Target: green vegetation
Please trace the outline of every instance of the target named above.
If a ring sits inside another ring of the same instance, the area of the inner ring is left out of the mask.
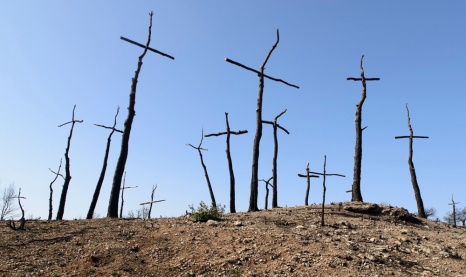
[[[218,205],[217,207],[214,206],[208,207],[202,200],[196,210],[193,205],[188,206],[191,211],[189,215],[193,220],[195,222],[205,222],[209,220],[220,220],[223,215],[225,211],[225,206]]]

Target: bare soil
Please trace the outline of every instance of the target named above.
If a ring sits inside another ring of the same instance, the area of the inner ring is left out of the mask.
[[[403,209],[372,204],[350,203],[337,203],[326,206],[325,226],[321,227],[321,206],[282,208],[251,213],[226,214],[220,222],[195,223],[189,217],[167,218],[144,220],[99,219],[66,221],[26,221],[26,231],[13,230],[4,224],[0,228],[0,275],[5,276],[318,276],[466,276],[466,227],[454,228],[446,224],[417,218]]]

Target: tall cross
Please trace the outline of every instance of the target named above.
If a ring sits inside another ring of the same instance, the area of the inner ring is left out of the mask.
[[[326,173],[326,155],[324,155],[324,160],[323,173],[313,172],[309,172],[310,174],[314,174],[318,175],[323,176],[323,196],[322,205],[321,220],[321,224],[322,228],[325,224],[324,219],[325,194],[326,194],[326,176],[331,176],[346,177],[345,175],[337,174],[333,173],[333,174]]]
[[[416,138],[428,139],[430,137],[424,136],[414,136],[410,121],[410,116],[409,111],[408,104],[406,104],[407,115],[408,121],[408,127],[410,132],[410,136],[396,136],[395,139],[409,138],[409,151],[408,162],[411,178],[413,189],[414,189],[415,197],[417,204],[418,212],[418,216],[422,218],[427,218],[425,212],[423,203],[420,191],[412,158],[413,154],[413,139]]]
[[[319,178],[319,176],[317,175],[311,175],[309,169],[309,163],[307,163],[306,169],[306,173],[305,175],[301,174],[298,174],[299,177],[307,178],[307,186],[305,198],[305,206],[308,206],[308,200],[310,189],[310,178]]]
[[[253,151],[252,172],[251,181],[250,196],[249,207],[248,211],[259,211],[257,204],[258,196],[258,180],[259,182],[258,174],[259,152],[260,141],[262,134],[262,102],[264,86],[264,78],[283,83],[289,86],[299,89],[299,86],[294,85],[287,82],[281,79],[275,78],[264,74],[265,66],[272,53],[277,46],[279,42],[279,31],[278,28],[276,34],[277,38],[275,43],[272,47],[260,68],[260,71],[253,69],[242,64],[229,59],[225,57],[225,61],[253,72],[257,74],[259,78],[259,87],[257,103],[256,110],[256,130],[253,147]]]
[[[363,61],[364,55],[361,56],[360,64],[361,78],[349,77],[345,80],[361,81],[363,89],[362,90],[362,96],[360,100],[356,106],[356,116],[355,120],[356,130],[356,142],[355,146],[354,167],[353,181],[352,190],[352,201],[363,201],[360,187],[361,173],[362,149],[362,132],[363,130],[361,126],[362,122],[362,107],[366,98],[366,81],[379,81],[381,78],[366,78],[364,74]]]
[[[230,177],[230,213],[236,213],[235,202],[235,180],[232,162],[230,150],[230,136],[231,134],[238,135],[245,134],[249,132],[247,130],[231,131],[230,128],[228,118],[228,114],[229,113],[225,112],[226,124],[226,132],[221,132],[214,134],[210,134],[203,136],[205,137],[216,136],[227,135],[226,142],[226,153],[228,162]]]
[[[456,215],[455,204],[459,204],[461,202],[454,202],[453,198],[453,194],[452,197],[452,203],[448,205],[452,205],[453,213],[452,212],[453,220],[453,226],[456,228],[457,227],[456,222]]]
[[[269,124],[273,126],[274,144],[273,169],[272,167],[273,179],[273,183],[272,190],[273,188],[272,203],[272,208],[274,208],[278,207],[277,198],[278,198],[277,183],[278,183],[277,179],[277,168],[278,148],[278,144],[277,129],[279,128],[283,131],[289,135],[289,131],[277,123],[279,117],[283,115],[287,110],[286,108],[285,110],[275,117],[273,122],[271,121],[267,121],[263,120],[262,123],[264,123]]]

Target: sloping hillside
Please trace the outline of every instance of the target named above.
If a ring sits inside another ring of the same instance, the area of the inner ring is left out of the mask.
[[[147,220],[119,220],[105,219],[62,221],[27,221],[25,231],[15,231],[3,224],[0,234],[0,276],[24,275],[51,276],[277,276],[466,276],[466,228],[453,228],[443,223],[417,219],[404,209],[368,204],[337,203],[326,206],[325,227],[321,227],[320,206],[283,208],[251,213],[226,214],[221,222],[194,223],[188,217],[166,218]]]

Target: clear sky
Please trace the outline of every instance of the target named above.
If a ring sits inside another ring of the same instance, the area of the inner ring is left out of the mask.
[[[461,1],[210,1],[1,1],[0,6],[0,187],[14,183],[28,199],[23,202],[27,215],[46,218],[48,213],[49,185],[55,176],[48,169],[56,170],[65,151],[70,125],[56,127],[71,120],[72,108],[76,104],[75,118],[85,121],[75,126],[70,152],[72,178],[69,189],[64,219],[85,218],[100,173],[109,131],[93,124],[112,125],[117,106],[121,107],[117,127],[122,129],[127,113],[131,80],[143,49],[120,40],[121,35],[145,44],[150,11],[154,11],[151,46],[175,57],[174,61],[149,52],[144,61],[137,92],[136,113],[130,140],[126,184],[139,187],[125,192],[125,211],[140,209],[139,203],[150,200],[151,185],[158,184],[155,198],[167,200],[154,206],[153,217],[182,215],[190,204],[211,201],[197,151],[185,144],[199,144],[202,126],[206,134],[225,131],[224,113],[229,112],[231,130],[248,130],[249,134],[231,137],[231,150],[237,185],[237,211],[246,211],[248,206],[258,80],[258,75],[223,61],[227,57],[256,69],[261,65],[276,38],[276,29],[280,29],[280,42],[268,62],[265,73],[300,86],[299,90],[269,80],[265,83],[263,120],[271,120],[283,110],[289,109],[278,121],[291,133],[279,132],[278,182],[278,205],[283,206],[303,205],[306,180],[298,177],[309,161],[311,171],[322,171],[323,157],[327,154],[327,172],[347,175],[327,179],[327,202],[349,201],[352,181],[355,134],[355,105],[361,97],[361,82],[346,81],[346,77],[359,77],[359,61],[363,53],[366,77],[380,77],[379,82],[367,82],[367,97],[363,110],[363,126],[368,126],[363,136],[362,194],[365,201],[401,206],[417,213],[407,162],[408,140],[394,140],[395,136],[408,135],[405,104],[409,103],[413,133],[431,137],[414,141],[414,162],[425,207],[436,207],[440,218],[449,210],[452,193],[462,207],[466,202],[466,112],[465,105],[466,39],[466,3]],[[224,137],[204,138],[204,157],[217,201],[229,207],[229,178]],[[114,134],[107,173],[96,210],[99,216],[106,216],[112,180],[122,136]],[[272,175],[273,138],[271,125],[264,125],[261,149],[259,176],[267,180]],[[322,180],[312,179],[309,203],[321,203]],[[63,180],[54,184],[54,218],[57,211]],[[264,208],[265,185],[259,184],[259,207]]]

